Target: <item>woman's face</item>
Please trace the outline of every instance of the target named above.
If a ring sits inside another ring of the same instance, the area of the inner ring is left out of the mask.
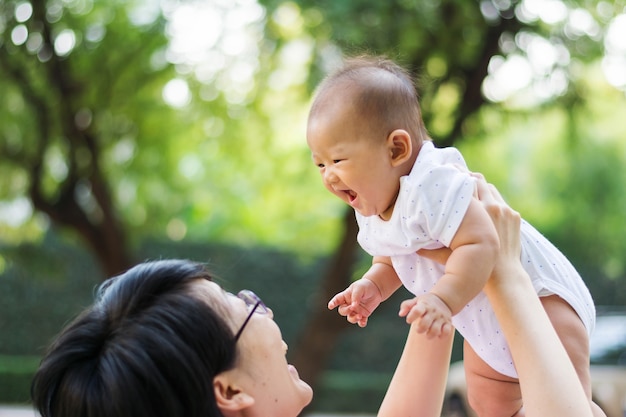
[[[294,417],[312,400],[312,389],[308,384],[301,380],[295,367],[288,364],[286,358],[287,346],[283,339],[279,327],[273,319],[273,312],[269,309],[266,314],[253,313],[236,343],[239,353],[235,369],[226,372],[235,383],[254,400],[252,405],[246,410],[246,414],[263,416]],[[229,316],[229,320],[235,333],[239,330],[250,313],[250,309],[243,300],[232,294],[223,291],[219,285],[213,282],[205,281],[199,284],[212,293],[211,300],[220,302]]]

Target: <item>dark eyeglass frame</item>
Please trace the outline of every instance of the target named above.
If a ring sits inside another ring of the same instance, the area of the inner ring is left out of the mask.
[[[249,313],[245,320],[235,335],[234,341],[237,342],[242,332],[250,320],[254,313],[261,314],[267,314],[269,311],[268,307],[264,304],[262,300],[253,292],[245,289],[238,292],[236,296],[240,299],[244,301],[249,310]]]

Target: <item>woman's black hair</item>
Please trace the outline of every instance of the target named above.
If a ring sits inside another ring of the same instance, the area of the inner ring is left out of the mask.
[[[213,382],[214,375],[234,367],[236,351],[233,333],[219,307],[213,309],[209,297],[194,296],[192,284],[200,279],[211,280],[211,275],[202,264],[184,260],[163,260],[143,263],[101,285],[96,302],[64,329],[50,347],[34,377],[31,392],[34,405],[43,417],[206,417],[221,416],[214,397]]]

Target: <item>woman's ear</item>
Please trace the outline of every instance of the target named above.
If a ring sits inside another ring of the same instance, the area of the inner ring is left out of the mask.
[[[238,411],[252,406],[255,401],[253,397],[245,392],[239,387],[231,383],[230,378],[222,372],[213,379],[213,387],[217,405],[222,412],[233,411]]]
[[[413,143],[409,133],[402,129],[396,129],[390,133],[387,139],[387,143],[390,151],[392,166],[399,166],[411,158],[413,150]]]

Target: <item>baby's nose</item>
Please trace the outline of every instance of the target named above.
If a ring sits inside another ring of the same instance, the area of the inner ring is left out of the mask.
[[[326,167],[325,171],[324,169],[323,179],[325,183],[330,184],[334,183],[338,181],[338,178],[331,167]]]

